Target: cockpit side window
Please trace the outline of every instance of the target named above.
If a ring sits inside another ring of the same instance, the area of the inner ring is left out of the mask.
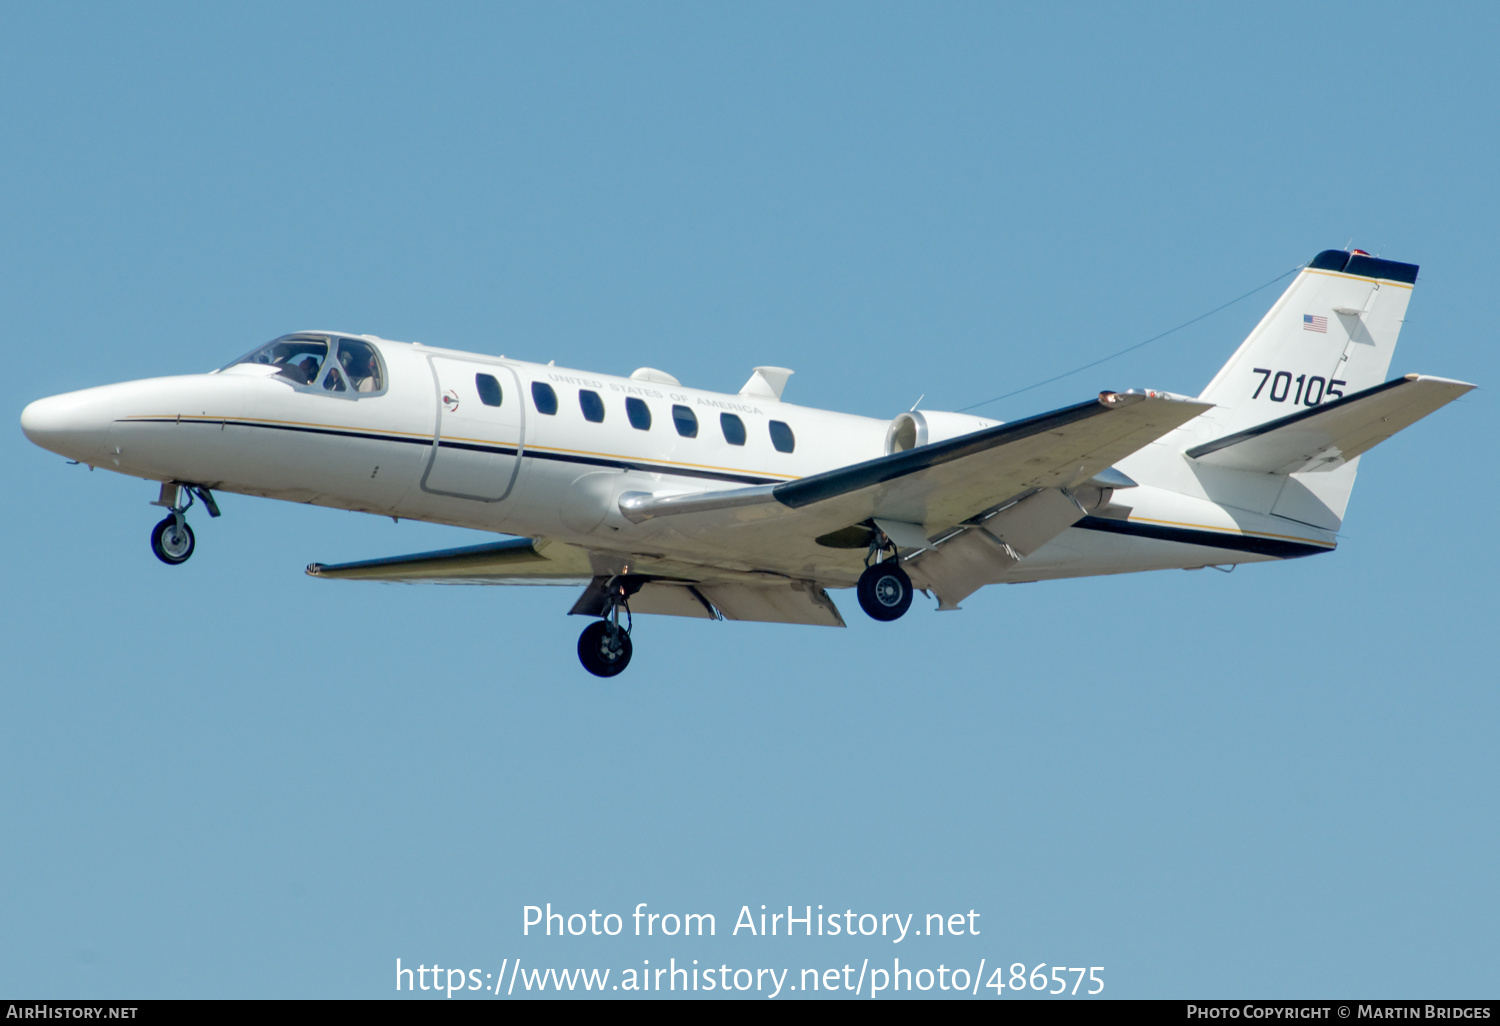
[[[229,365],[246,364],[270,365],[277,368],[276,375],[298,385],[310,385],[317,380],[319,370],[328,353],[328,339],[316,336],[285,336],[263,346]]]
[[[372,393],[382,390],[384,383],[379,358],[373,346],[363,340],[341,339],[338,344],[338,362],[353,391],[360,393]]]

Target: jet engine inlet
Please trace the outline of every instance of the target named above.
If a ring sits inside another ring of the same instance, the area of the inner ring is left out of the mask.
[[[1004,422],[965,414],[936,411],[908,411],[900,414],[892,420],[885,440],[885,454],[891,455],[934,442],[942,441],[998,425]]]

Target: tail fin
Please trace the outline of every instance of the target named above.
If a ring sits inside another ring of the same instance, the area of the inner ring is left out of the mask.
[[[1418,272],[1418,266],[1375,258],[1361,251],[1328,250],[1318,254],[1300,273],[1198,398],[1216,405],[1201,418],[1217,437],[1231,436],[1380,385],[1385,379]],[[1288,473],[1271,512],[1335,531],[1341,524],[1358,464],[1358,457],[1324,473]]]
[[[1358,251],[1327,250],[1317,255],[1301,272],[1198,398],[1219,407],[1206,416],[1225,435],[1383,383],[1385,379],[1417,274],[1417,265],[1378,259]]]

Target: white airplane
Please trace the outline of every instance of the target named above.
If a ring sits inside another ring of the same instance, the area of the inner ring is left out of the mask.
[[[597,676],[614,676],[631,660],[631,613],[844,626],[826,589],[854,587],[864,612],[880,621],[902,617],[919,588],[948,611],[985,584],[1286,559],[1333,550],[1361,453],[1475,386],[1417,374],[1384,380],[1419,268],[1354,252],[1328,250],[1311,260],[1198,398],[1153,391],[1106,392],[1079,404],[1010,423],[955,413],[912,410],[885,421],[783,403],[789,369],[759,366],[737,395],[686,387],[662,371],[642,367],[627,378],[327,330],[286,334],[214,372],[101,386],[38,400],[24,409],[20,423],[32,442],[81,463],[161,483],[155,504],[169,511],[151,533],[152,549],[168,565],[187,561],[195,542],[184,515],[196,498],[216,517],[215,491],[269,497],[518,536],[462,548],[334,565],[310,564],[306,572],[320,578],[491,584],[572,584],[586,586],[570,612],[595,617],[577,644],[582,665]]]

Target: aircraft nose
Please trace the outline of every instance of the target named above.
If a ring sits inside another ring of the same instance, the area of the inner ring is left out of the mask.
[[[82,462],[94,462],[105,446],[106,436],[113,419],[109,403],[95,388],[36,400],[25,407],[20,417],[22,430],[32,442],[48,450]]]

